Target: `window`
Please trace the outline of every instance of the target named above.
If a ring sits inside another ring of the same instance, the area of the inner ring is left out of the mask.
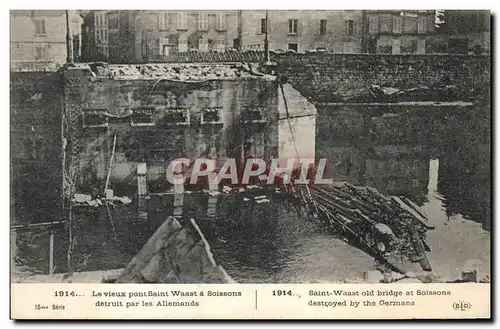
[[[188,40],[185,38],[179,38],[178,43],[178,52],[187,52],[188,50]]]
[[[405,16],[404,19],[404,32],[407,33],[416,33],[417,31],[417,18],[408,16]]]
[[[448,52],[454,54],[468,54],[468,39],[466,38],[450,38],[449,41],[448,48]]]
[[[392,39],[392,54],[400,54],[401,52],[401,40],[399,39]]]
[[[391,54],[392,52],[392,43],[390,39],[386,38],[380,38],[377,42],[377,53],[384,54]]]
[[[119,28],[119,23],[118,18],[114,17],[113,17],[109,19],[109,27],[110,29],[114,29]]]
[[[137,109],[133,111],[131,118],[131,126],[154,126],[153,111],[153,109]]]
[[[353,35],[354,33],[354,21],[352,20],[349,20],[345,21],[345,34],[348,35]]]
[[[168,13],[164,12],[159,14],[159,28],[160,30],[164,30],[168,29]]]
[[[263,109],[261,108],[253,108],[251,109],[245,109],[244,113],[243,114],[242,122],[247,123],[262,123],[266,121],[263,117]]]
[[[413,39],[414,40],[406,40],[402,42],[401,52],[403,53],[410,54],[416,53],[417,49],[417,40]]]
[[[206,13],[199,13],[198,16],[198,28],[200,31],[204,31],[208,30],[208,14]]]
[[[353,42],[345,42],[344,44],[344,48],[343,52],[349,54],[355,53],[355,43]]]
[[[421,34],[426,33],[427,31],[427,17],[419,17],[418,20],[417,24],[418,24],[417,32]]]
[[[370,53],[376,53],[377,49],[377,39],[374,37],[369,37],[367,41],[367,52]]]
[[[226,40],[224,39],[220,39],[216,40],[215,50],[216,49],[217,50],[221,50],[219,51],[225,50],[226,46]]]
[[[218,13],[220,14],[216,14],[216,30],[219,31],[225,31],[226,29],[226,17],[225,13]]]
[[[239,49],[240,47],[240,39],[238,38],[234,39],[233,40],[233,48],[235,49]]]
[[[261,34],[265,34],[267,31],[267,21],[264,17],[264,19],[261,19],[260,26],[260,32]]]
[[[326,35],[326,30],[327,20],[320,20],[319,34],[322,35]]]
[[[178,12],[180,13],[177,13],[177,29],[180,30],[187,30],[187,13],[182,12]]]
[[[298,44],[296,43],[289,43],[288,45],[288,49],[293,51],[296,52],[298,51]]]
[[[100,15],[98,14],[96,14],[95,18],[96,20],[95,25],[96,27],[100,26]]]
[[[208,50],[208,41],[206,37],[203,37],[199,39],[199,46],[198,48],[200,52],[207,52]]]
[[[418,40],[417,41],[417,48],[416,53],[419,54],[425,54],[426,52],[426,40],[424,39],[420,39]]]
[[[402,17],[398,16],[394,16],[392,20],[393,24],[393,33],[398,34],[400,34],[402,30]]]
[[[35,49],[35,59],[37,60],[44,59],[46,56],[46,48],[43,46],[36,46]]]
[[[83,127],[106,127],[110,124],[108,122],[108,118],[106,115],[106,110],[86,110],[83,114]]]
[[[45,20],[35,20],[35,34],[38,35],[45,35],[46,32],[45,27]]]
[[[378,18],[375,16],[371,16],[370,15],[368,24],[369,26],[369,32],[370,34],[374,34],[378,33]]]
[[[168,56],[170,53],[170,48],[171,46],[168,38],[160,38],[159,41],[159,55]]]
[[[180,125],[188,125],[190,121],[188,109],[182,108],[176,108],[174,109],[167,109],[165,113],[165,119],[167,123],[167,124]]]
[[[222,109],[220,108],[212,108],[208,109],[204,109],[201,114],[201,123],[204,124],[222,124]]]
[[[289,34],[297,34],[298,32],[298,19],[289,19]]]

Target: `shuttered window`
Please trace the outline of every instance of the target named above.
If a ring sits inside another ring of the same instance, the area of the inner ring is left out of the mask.
[[[204,31],[208,30],[208,14],[206,13],[199,13],[198,16],[198,28],[200,31]]]
[[[297,34],[298,32],[298,19],[289,19],[289,34]]]
[[[402,31],[402,17],[400,16],[393,16],[392,23],[393,21],[393,33],[400,34]]]
[[[187,30],[187,13],[183,12],[179,12],[178,14],[177,12],[177,29],[180,30]]]
[[[427,17],[419,17],[418,20],[418,33],[423,34],[423,33],[427,33]]]
[[[168,13],[164,12],[159,14],[159,28],[160,30],[164,30],[168,29]]]
[[[216,30],[219,31],[225,31],[226,29],[226,17],[225,13],[218,13],[220,14],[216,14]]]
[[[369,32],[370,34],[374,34],[378,33],[378,18],[375,16],[370,16],[369,19]]]

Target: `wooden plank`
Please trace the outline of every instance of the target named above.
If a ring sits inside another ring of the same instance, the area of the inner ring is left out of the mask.
[[[428,223],[426,218],[422,216],[410,207],[400,198],[396,196],[392,196],[391,199],[397,203],[401,208],[411,214],[413,218],[423,225],[426,228],[430,230],[434,230],[435,228],[436,227]]]

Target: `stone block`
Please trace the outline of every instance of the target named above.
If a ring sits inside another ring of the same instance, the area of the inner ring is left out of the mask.
[[[364,273],[364,281],[368,283],[381,283],[379,282],[383,279],[383,275],[380,271],[376,270],[371,270]]]

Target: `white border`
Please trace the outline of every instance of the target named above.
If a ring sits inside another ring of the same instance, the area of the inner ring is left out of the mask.
[[[403,3],[399,1],[356,1],[340,2],[311,0],[305,1],[286,1],[274,2],[255,0],[244,3],[217,0],[205,1],[196,1],[190,0],[181,2],[153,1],[142,0],[139,4],[142,9],[272,9],[409,9],[490,9],[494,14],[498,14],[499,2],[479,0],[464,2],[450,0],[434,1],[425,0]],[[4,44],[10,39],[8,9],[106,9],[110,8],[123,9],[136,9],[138,2],[122,1],[118,2],[89,0],[85,1],[80,4],[64,1],[39,2],[18,0],[14,3],[1,2],[6,8],[2,11],[5,15],[1,22]],[[9,104],[5,105],[4,110],[0,112],[0,120],[5,127],[1,131],[3,135],[2,142],[3,158],[1,171],[2,175],[2,194],[0,198],[2,205],[1,209],[8,212],[10,207],[10,154],[5,150],[9,150],[10,131],[9,112]],[[9,102],[8,80],[9,72],[9,46],[0,53],[2,57],[4,84],[1,89],[3,101]],[[7,285],[10,281],[9,265],[10,261],[9,252],[10,248],[8,239],[4,238],[4,246],[2,250],[2,262],[4,270],[2,274],[2,281]],[[2,300],[3,324],[9,326],[14,326],[13,322],[8,320],[8,314],[10,297],[5,289]],[[3,221],[5,228],[5,237],[9,231],[9,214],[5,214]],[[186,323],[159,323],[159,325],[178,326],[186,326]],[[436,328],[443,324],[423,324],[428,328]],[[497,82],[492,93],[498,95],[498,80]],[[494,33],[494,45],[498,44],[498,34]],[[496,194],[492,205],[500,204]],[[499,223],[495,223],[496,230],[492,234],[497,236]],[[272,324],[258,323],[259,327],[266,327]],[[498,127],[498,113],[495,117],[495,127]],[[297,324],[308,328],[311,323]],[[59,325],[69,327],[73,323],[64,323]],[[399,326],[407,326],[409,323],[395,323]],[[498,146],[495,133],[493,145]],[[379,323],[378,326],[386,326],[390,323]],[[104,326],[101,323],[97,324],[92,324],[97,327]],[[498,266],[498,253],[495,258]],[[358,323],[352,326],[365,326]],[[139,322],[133,325],[142,326]],[[498,151],[496,146],[493,153]],[[44,325],[53,325],[51,322]],[[113,325],[122,325],[120,322]],[[495,290],[493,298],[497,295]],[[476,325],[468,323],[472,327]],[[214,325],[221,325],[219,322]],[[492,220],[496,222],[496,217]],[[495,52],[495,61],[497,56]]]

